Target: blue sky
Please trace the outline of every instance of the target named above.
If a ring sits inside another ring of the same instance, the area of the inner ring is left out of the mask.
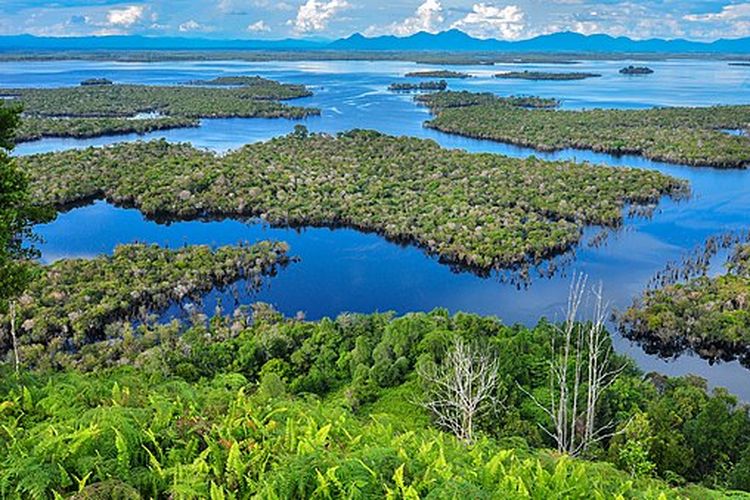
[[[750,0],[656,0],[634,1],[606,0],[513,0],[509,2],[486,0],[165,0],[128,1],[104,0],[60,0],[53,2],[26,0],[0,0],[0,34],[28,33],[37,35],[62,36],[121,34],[168,35],[219,38],[337,38],[359,32],[369,35],[389,34],[406,35],[419,31],[435,32],[456,27],[474,36],[514,40],[562,30],[630,36],[639,39],[653,37],[704,40],[750,36]]]

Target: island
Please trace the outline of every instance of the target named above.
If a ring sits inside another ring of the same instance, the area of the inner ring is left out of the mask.
[[[251,144],[222,156],[188,146],[155,141],[29,156],[18,159],[19,165],[30,175],[35,202],[61,208],[103,197],[117,204],[137,207],[147,216],[165,221],[206,217],[258,217],[277,226],[345,226],[378,233],[393,241],[412,243],[448,263],[465,267],[478,273],[533,264],[572,248],[581,239],[583,226],[593,224],[614,227],[622,225],[624,204],[653,204],[665,196],[684,196],[686,183],[653,171],[588,165],[569,162],[547,162],[532,158],[524,160],[489,154],[476,154],[441,148],[434,141],[405,137],[393,137],[372,131],[356,130],[336,135],[309,134],[302,125],[291,134],[265,142]]]
[[[392,83],[387,90],[399,92],[420,91],[434,91],[445,90],[447,87],[447,82],[443,79],[438,81],[429,81],[417,83]]]
[[[103,85],[112,85],[113,81],[110,80],[105,78],[92,78],[81,81],[80,85],[84,86]]]
[[[582,80],[592,78],[601,77],[601,74],[582,72],[554,72],[532,71],[510,71],[512,72],[507,72],[495,74],[495,78],[508,79],[517,79],[537,81],[565,81]]]
[[[425,70],[423,71],[418,71],[406,73],[404,77],[425,78],[456,79],[463,79],[472,77],[470,74],[466,73],[448,70]]]
[[[244,84],[230,87],[206,85],[167,86],[118,84],[93,84],[74,87],[40,88],[0,88],[0,94],[8,105],[19,104],[23,106],[24,121],[17,131],[16,141],[21,142],[46,137],[63,137],[82,138],[125,133],[145,133],[157,130],[198,126],[200,118],[276,118],[299,119],[320,114],[320,109],[287,105],[283,101],[308,96],[312,94],[304,85],[286,84],[261,78],[253,78]]]
[[[636,66],[630,65],[620,70],[619,73],[625,75],[646,75],[654,73],[653,69],[643,66]]]
[[[664,162],[724,168],[744,168],[750,165],[750,140],[747,136],[727,134],[724,130],[744,129],[750,121],[750,105],[656,108],[640,110],[597,109],[578,111],[554,109],[550,106],[531,106],[515,105],[506,98],[485,94],[458,93],[447,91],[419,96],[417,101],[433,109],[434,118],[426,122],[425,126],[449,133],[519,145],[543,151],[555,151],[568,148],[585,149],[619,155],[633,154]]]

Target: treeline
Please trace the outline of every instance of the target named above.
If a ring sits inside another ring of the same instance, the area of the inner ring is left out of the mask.
[[[19,143],[36,140],[47,137],[76,138],[85,138],[98,137],[104,135],[114,135],[135,133],[140,134],[169,129],[198,127],[200,123],[199,119],[194,118],[166,116],[165,117],[136,119],[111,117],[101,118],[62,118],[28,117],[24,118],[15,135],[15,141]]]
[[[526,71],[513,71],[495,74],[495,78],[506,79],[517,79],[537,81],[561,81],[582,80],[590,78],[601,77],[601,74],[582,72],[555,72],[533,71],[524,70]]]
[[[347,226],[380,233],[389,239],[414,243],[447,261],[482,271],[534,262],[568,249],[580,239],[584,224],[620,225],[624,203],[655,203],[664,195],[680,196],[687,186],[682,182],[655,172],[563,162],[547,162],[532,158],[521,160],[490,154],[476,154],[444,149],[432,141],[357,130],[335,136],[308,133],[301,125],[293,134],[266,142],[248,145],[222,157],[184,145],[171,145],[163,141],[129,144],[24,157],[18,160],[31,177],[33,196],[38,202],[59,207],[103,197],[117,204],[137,207],[148,216],[174,219],[213,216],[248,217],[257,216],[273,224],[287,226]]]
[[[450,78],[461,79],[469,78],[472,76],[470,74],[462,72],[447,70],[425,70],[421,71],[408,72],[404,75],[405,77],[428,78],[435,78],[446,79]]]
[[[723,129],[744,129],[750,120],[750,106],[717,106],[698,108],[677,107],[640,110],[617,110],[601,109],[580,111],[527,109],[521,106],[509,105],[500,98],[495,100],[480,94],[473,98],[465,95],[446,92],[420,97],[419,101],[431,106],[437,115],[424,126],[470,137],[505,142],[533,148],[543,151],[554,151],[567,148],[585,149],[619,155],[636,154],[654,160],[698,166],[711,166],[729,168],[741,168],[747,166],[750,158],[750,138],[725,134]],[[444,106],[445,101],[459,101],[462,105]]]
[[[244,82],[235,86],[223,87],[225,79],[232,77],[210,81],[207,86],[161,86],[110,84],[82,85],[74,87],[0,89],[0,95],[7,98],[8,103],[22,107],[26,121],[18,132],[17,141],[29,140],[45,136],[66,137],[92,137],[115,133],[141,133],[169,128],[195,126],[199,118],[253,117],[298,119],[320,114],[320,109],[286,105],[279,101],[308,96],[312,93],[303,85],[284,84],[258,77],[234,77],[230,81]],[[158,116],[144,119],[138,117],[143,114],[154,114]]]
[[[190,246],[175,250],[140,244],[125,245],[116,248],[112,256],[102,256],[90,259],[64,259],[47,266],[37,266],[33,273],[34,277],[23,294],[16,300],[12,310],[0,316],[0,332],[13,333],[0,335],[0,353],[16,352],[27,366],[58,367],[70,366],[70,357],[84,346],[110,337],[113,332],[107,328],[113,323],[147,319],[150,313],[162,311],[174,303],[197,298],[214,288],[228,285],[242,279],[247,280],[248,286],[259,286],[264,276],[272,275],[289,261],[286,244],[261,242],[250,246],[221,247],[213,250],[205,246]]]
[[[410,91],[419,90],[424,91],[445,90],[447,87],[447,82],[443,79],[438,81],[429,81],[417,83],[393,83],[389,85],[388,90],[393,91]]]
[[[715,277],[702,276],[645,291],[620,317],[620,326],[624,334],[643,343],[649,350],[666,355],[679,355],[688,349],[711,361],[740,359],[743,364],[750,366],[750,244],[741,244],[736,246],[729,260],[726,273]]]

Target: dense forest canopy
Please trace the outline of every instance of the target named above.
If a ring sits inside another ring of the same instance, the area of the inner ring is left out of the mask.
[[[266,142],[252,144],[220,157],[185,145],[174,145],[159,141],[30,156],[19,160],[32,177],[35,201],[59,207],[103,197],[120,204],[136,206],[147,215],[172,219],[208,216],[259,217],[276,225],[348,226],[378,232],[393,240],[413,242],[447,261],[482,270],[527,264],[566,250],[579,241],[584,224],[616,226],[623,222],[623,205],[658,202],[663,195],[681,195],[686,184],[656,172],[564,162],[547,162],[532,158],[522,160],[490,154],[476,154],[440,148],[434,141],[384,135],[376,132],[357,130],[337,135],[309,134],[302,126],[292,134]]]
[[[725,129],[746,129],[750,123],[750,106],[746,105],[695,108],[681,107],[633,110],[596,109],[580,111],[542,109],[513,105],[487,94],[478,94],[473,99],[469,93],[438,92],[427,96],[419,96],[419,101],[431,107],[435,116],[426,126],[445,132],[515,144],[534,148],[543,151],[554,151],[567,148],[586,149],[614,154],[637,154],[654,160],[699,166],[732,167],[746,167],[750,161],[750,137],[726,134]],[[445,105],[452,102],[456,105]]]
[[[109,84],[85,84],[73,87],[0,89],[0,95],[22,105],[25,117],[16,135],[16,141],[20,142],[45,137],[72,137],[83,138],[110,134],[141,133],[164,129],[199,126],[199,118],[237,117],[248,118],[288,118],[297,119],[320,114],[320,109],[286,105],[280,101],[309,96],[312,92],[303,85],[285,84],[259,77],[221,77],[207,82],[191,82],[195,85],[169,86]]]

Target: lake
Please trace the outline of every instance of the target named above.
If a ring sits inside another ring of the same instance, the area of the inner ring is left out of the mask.
[[[173,84],[225,75],[259,75],[285,82],[309,84],[315,95],[292,103],[320,107],[323,115],[299,121],[260,119],[204,119],[199,128],[81,140],[49,139],[18,145],[16,155],[162,137],[172,141],[184,141],[219,152],[290,132],[296,123],[304,123],[311,131],[334,132],[356,128],[376,129],[385,133],[430,138],[447,147],[525,157],[531,155],[552,159],[571,159],[611,165],[653,169],[690,181],[694,193],[689,201],[663,200],[651,218],[631,218],[620,230],[612,231],[604,246],[593,248],[585,243],[601,230],[591,227],[563,272],[549,279],[536,279],[526,288],[502,281],[496,276],[484,278],[452,269],[414,247],[393,244],[376,235],[349,230],[271,228],[253,221],[182,222],[165,225],[146,220],[138,211],[98,202],[60,215],[53,223],[38,226],[43,260],[108,253],[118,244],[139,241],[178,246],[188,243],[226,244],[270,238],[288,241],[301,262],[289,266],[257,293],[243,296],[243,301],[264,300],[290,315],[302,310],[310,320],[343,312],[420,311],[439,307],[500,316],[506,323],[534,324],[541,316],[560,319],[572,273],[585,272],[592,281],[602,281],[607,297],[615,308],[625,308],[668,261],[677,261],[711,235],[750,227],[750,171],[712,169],[663,164],[631,156],[621,157],[576,150],[542,153],[525,148],[452,136],[421,127],[430,114],[412,101],[411,95],[389,93],[385,88],[407,72],[441,67],[399,62],[286,62],[252,63],[233,61],[136,63],[57,61],[0,63],[0,86],[71,86],[86,78],[103,77],[125,83]],[[513,65],[459,67],[476,77],[464,80],[449,80],[450,90],[491,91],[502,95],[527,94],[560,98],[568,110],[598,107],[632,108],[679,105],[745,104],[750,96],[750,69],[716,61],[677,60],[645,63],[656,73],[642,78],[619,75],[619,68],[639,61],[592,61],[575,65],[522,65],[528,70],[597,72],[603,77],[579,81],[532,81],[494,79],[494,73],[519,68]],[[616,336],[616,348],[634,357],[642,368],[670,374],[695,373],[707,378],[712,385],[722,385],[750,402],[750,373],[736,362],[714,365],[690,355],[667,361],[646,354],[636,345]],[[211,312],[219,298],[228,309],[231,294],[215,291],[206,297],[203,306]],[[721,263],[717,260],[711,272],[721,272]],[[181,314],[178,306],[166,314]]]

